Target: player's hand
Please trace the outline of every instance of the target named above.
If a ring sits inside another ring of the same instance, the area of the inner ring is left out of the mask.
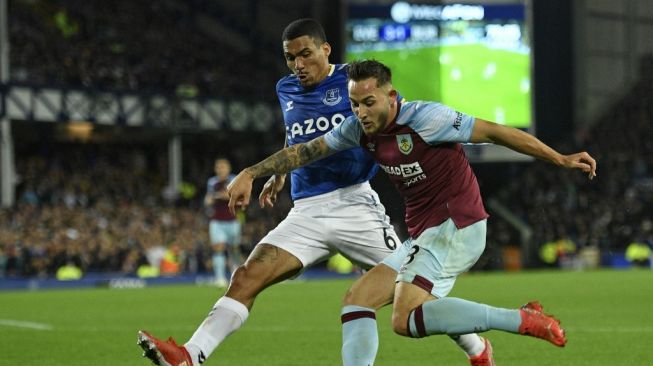
[[[564,167],[574,169],[579,169],[588,174],[588,177],[590,180],[596,177],[596,163],[595,159],[590,156],[587,152],[582,152],[578,153],[564,156],[563,165]]]
[[[243,209],[247,207],[250,201],[251,192],[252,188],[253,176],[245,170],[243,170],[235,177],[227,187],[227,191],[229,195],[229,201],[228,206],[231,213],[235,215],[237,206]]]
[[[266,206],[273,207],[277,199],[277,194],[282,190],[285,183],[285,175],[272,175],[269,179],[265,184],[259,196],[259,203],[261,208],[265,208]]]

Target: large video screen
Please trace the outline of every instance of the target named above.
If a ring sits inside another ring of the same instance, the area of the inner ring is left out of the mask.
[[[394,86],[407,100],[430,100],[439,102],[476,117],[527,130],[531,127],[531,80],[530,65],[531,51],[524,4],[498,4],[490,5],[468,4],[452,4],[440,5],[397,2],[389,5],[350,5],[346,27],[347,33],[346,60],[375,59],[385,63],[392,69]]]

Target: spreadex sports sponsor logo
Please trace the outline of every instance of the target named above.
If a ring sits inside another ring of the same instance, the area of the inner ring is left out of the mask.
[[[289,137],[292,138],[303,135],[308,135],[318,131],[325,132],[330,130],[343,122],[346,118],[343,114],[337,113],[328,118],[324,116],[320,116],[316,118],[307,119],[302,122],[293,122],[290,126],[286,125],[286,130]]]
[[[401,164],[398,166],[387,166],[382,164],[378,164],[387,174],[396,176],[400,176],[405,178],[403,184],[408,187],[427,178],[418,162],[408,164]]]

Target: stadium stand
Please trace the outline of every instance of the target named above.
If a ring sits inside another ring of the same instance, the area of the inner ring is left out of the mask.
[[[208,220],[201,207],[205,181],[211,170],[210,163],[213,159],[200,155],[190,155],[189,159],[206,162],[194,177],[189,176],[188,183],[196,193],[187,197],[179,196],[172,200],[168,199],[165,188],[165,154],[155,148],[149,147],[62,143],[52,146],[50,151],[20,156],[17,168],[22,180],[15,209],[0,211],[0,273],[8,277],[50,276],[70,260],[85,272],[116,272],[126,274],[135,274],[140,265],[147,264],[158,265],[168,249],[175,248],[181,272],[192,273],[205,272],[209,267],[210,251],[207,234]],[[266,213],[256,207],[248,210],[243,242],[244,250],[248,251],[262,235],[271,229],[290,206],[287,194],[282,196],[274,212]]]
[[[200,204],[206,179],[211,173],[212,159],[219,153],[240,152],[233,158],[235,171],[277,149],[283,137],[221,140],[218,146],[189,142],[184,150],[184,180],[196,193],[170,199],[165,190],[167,158],[164,144],[116,145],[116,140],[90,143],[65,143],[46,132],[39,132],[47,144],[21,146],[17,139],[16,165],[20,180],[15,208],[0,210],[0,277],[52,277],[61,266],[71,262],[86,272],[136,273],[142,264],[155,264],[170,254],[182,273],[203,273],[210,268],[206,217]],[[266,57],[211,36],[199,25],[197,9],[216,16],[220,11],[201,1],[113,2],[10,0],[11,81],[15,83],[68,86],[124,91],[163,90],[187,96],[204,95],[274,100],[272,87],[284,67],[280,56]],[[499,183],[493,168],[476,167],[484,196],[499,201],[530,226],[533,232],[532,241],[538,249],[553,244],[553,262],[542,249],[538,254],[541,265],[576,266],[587,248],[601,252],[604,265],[615,265],[632,241],[653,246],[653,125],[653,57],[643,59],[640,80],[597,121],[556,146],[562,152],[585,147],[599,160],[598,179],[590,182],[578,173],[554,169],[540,162],[503,167]],[[504,248],[519,246],[519,233],[491,209],[487,251],[477,268],[490,269],[507,267]],[[291,203],[286,193],[273,210],[264,212],[253,205],[248,209],[242,242],[246,252],[284,216]],[[248,37],[243,19],[224,19],[243,37]],[[388,207],[394,223],[403,221],[401,210]],[[392,187],[381,195],[396,195]],[[276,52],[264,47],[263,54]]]
[[[596,157],[598,164],[598,179],[589,182],[585,177],[568,171],[553,169],[541,162],[526,165],[514,173],[511,183],[489,196],[499,200],[530,224],[533,230],[533,239],[539,248],[548,243],[555,243],[559,255],[566,252],[574,257],[585,249],[599,250],[603,257],[603,264],[609,265],[623,254],[627,245],[633,241],[638,241],[653,245],[653,216],[650,210],[653,205],[653,165],[651,136],[653,138],[653,58],[649,57],[642,60],[639,81],[609,108],[599,120],[586,130],[578,130],[573,137],[555,147],[560,151],[570,151],[583,147]],[[507,235],[496,231],[488,237],[490,242],[503,242],[499,237]],[[563,240],[571,240],[573,249],[564,250]],[[564,256],[557,256],[550,264],[559,265]],[[582,263],[573,263],[565,262],[569,265],[582,265]]]
[[[259,85],[274,85],[280,69],[280,57],[257,57],[256,52],[236,48],[219,38],[212,37],[198,25],[196,7],[190,2],[163,1],[157,2],[105,2],[93,4],[83,1],[28,1],[14,0],[10,2],[11,71],[11,81],[47,85],[81,86],[121,91],[168,90],[190,95],[209,95],[221,97],[239,97],[271,99],[275,95]]]

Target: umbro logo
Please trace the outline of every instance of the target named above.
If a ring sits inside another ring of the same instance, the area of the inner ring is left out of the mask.
[[[462,120],[462,113],[458,112],[456,112],[456,117],[453,123],[452,127],[457,130],[459,130]]]

